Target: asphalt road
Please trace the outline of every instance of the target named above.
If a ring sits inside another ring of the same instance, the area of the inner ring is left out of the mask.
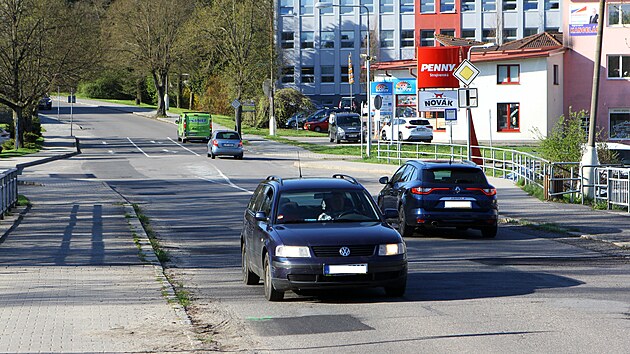
[[[321,293],[316,296],[298,296],[289,292],[283,302],[271,303],[264,300],[262,286],[246,286],[241,283],[239,239],[244,209],[257,183],[268,175],[297,176],[298,170],[291,155],[297,148],[258,140],[249,143],[244,160],[206,158],[205,144],[178,144],[174,125],[106,108],[75,105],[73,114],[74,131],[81,141],[82,155],[30,169],[25,175],[26,179],[53,174],[71,179],[105,181],[129,201],[140,205],[171,258],[166,267],[172,280],[191,292],[193,300],[188,312],[198,330],[207,332],[227,351],[270,352],[336,352],[354,353],[377,352],[628,352],[630,341],[630,263],[611,246],[549,234],[513,224],[501,224],[496,240],[481,239],[477,231],[443,233],[407,239],[410,265],[407,294],[401,299],[386,298],[380,289]],[[378,173],[352,172],[374,195],[378,190]],[[303,176],[325,176],[345,171],[321,170],[306,167],[302,169]],[[264,154],[281,151],[290,157],[275,157]],[[69,119],[67,108],[62,108],[62,119]],[[502,203],[517,208],[518,202]]]

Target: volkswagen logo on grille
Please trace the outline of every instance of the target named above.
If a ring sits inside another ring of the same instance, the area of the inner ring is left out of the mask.
[[[351,252],[349,248],[344,246],[339,249],[339,253],[340,255],[345,257],[350,255]]]
[[[454,189],[454,192],[457,194],[461,192],[461,188],[458,186],[457,185]]]

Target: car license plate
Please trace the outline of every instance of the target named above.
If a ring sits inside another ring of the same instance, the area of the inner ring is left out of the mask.
[[[444,201],[444,207],[447,208],[460,208],[471,209],[472,207],[471,202],[469,201]]]
[[[324,264],[324,275],[328,275],[351,274],[367,274],[367,264],[360,264],[338,265],[328,265]]]
[[[427,128],[423,127],[419,127],[415,129],[417,130],[416,131],[422,132],[427,130]]]
[[[348,137],[353,137],[351,138],[358,137],[358,134],[347,134]]]
[[[232,143],[224,143],[223,146],[226,147],[232,147],[235,145]]]

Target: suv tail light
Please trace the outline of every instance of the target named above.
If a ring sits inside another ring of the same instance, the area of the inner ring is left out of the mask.
[[[187,124],[185,120],[183,123],[183,129],[186,130],[187,126]]]
[[[218,141],[215,139],[212,140],[212,145],[218,147]]]
[[[410,125],[405,125],[405,128],[408,129],[416,128],[416,126]]]
[[[240,148],[244,147],[243,146],[243,145],[242,141],[239,141],[238,146]]]
[[[488,189],[480,188],[466,188],[466,190],[475,191],[480,191],[485,194],[485,195],[490,196],[496,195],[496,189],[494,188],[486,188]]]
[[[423,195],[427,195],[435,191],[442,190],[450,190],[450,188],[440,187],[441,188],[437,188],[425,187],[427,188],[419,187],[414,187],[416,188],[411,188],[411,193],[414,194]]]

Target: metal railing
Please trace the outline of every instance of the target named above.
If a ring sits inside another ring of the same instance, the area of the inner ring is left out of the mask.
[[[1,198],[0,207],[0,218],[2,218],[6,215],[9,210],[17,205],[18,197],[18,181],[17,183],[18,170],[15,168],[0,173],[0,200]]]
[[[589,186],[583,183],[583,175],[585,166],[580,167],[580,162],[551,162],[540,157],[524,152],[508,149],[484,146],[472,146],[472,160],[480,166],[488,176],[510,179],[515,182],[521,181],[525,184],[532,184],[542,188],[545,199],[557,198],[568,194],[571,203],[578,198],[584,202],[584,187],[595,187],[595,201],[605,201],[609,208],[613,205],[626,207],[630,213],[630,168],[614,166],[596,166],[597,183]],[[463,160],[467,158],[466,145],[437,143],[392,142],[379,140],[377,144],[377,157],[390,163],[394,162],[400,164],[409,159],[450,159]]]

